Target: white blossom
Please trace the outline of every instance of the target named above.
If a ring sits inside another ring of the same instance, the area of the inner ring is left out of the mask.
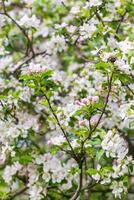
[[[40,186],[35,185],[31,186],[28,192],[29,192],[29,194],[30,200],[41,200],[43,196],[41,193],[43,190],[44,189]]]
[[[91,37],[92,35],[96,30],[96,26],[92,23],[93,24],[89,23],[85,23],[81,26],[80,27],[80,34],[82,38],[86,39]]]
[[[41,20],[37,19],[35,15],[32,15],[30,18],[29,16],[25,14],[18,22],[20,26],[24,26],[24,27],[28,28],[32,27],[37,28],[39,27],[40,21]]]
[[[113,181],[112,185],[111,186],[112,192],[115,196],[116,197],[120,198],[121,200],[121,195],[124,191],[126,193],[127,192],[127,188],[124,186],[122,181],[118,182],[117,181]]]
[[[3,176],[4,181],[9,184],[12,180],[12,178],[20,169],[21,171],[22,165],[20,163],[16,162],[12,165],[10,166],[7,165],[4,171]]]
[[[123,158],[127,155],[128,151],[128,145],[126,141],[116,133],[115,134],[111,131],[108,131],[106,135],[105,135],[103,140],[101,144],[102,147],[105,151],[106,149],[106,155],[107,157],[111,156],[112,157],[116,157],[121,159],[125,159]]]

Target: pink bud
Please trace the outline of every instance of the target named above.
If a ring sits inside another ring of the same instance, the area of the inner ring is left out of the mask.
[[[88,104],[88,99],[86,98],[84,98],[80,101],[84,104]]]
[[[113,165],[117,165],[117,160],[115,158],[112,163]]]
[[[51,146],[53,143],[51,139],[49,140],[48,140],[47,144]]]
[[[79,126],[83,126],[86,125],[86,120],[83,120],[79,121]]]
[[[97,96],[93,96],[92,99],[92,103],[98,102],[99,101],[99,97]]]
[[[95,125],[98,121],[99,117],[100,116],[96,115],[92,117],[90,121],[91,125]]]
[[[93,97],[89,96],[86,98],[90,101],[93,99],[91,98]]]
[[[81,106],[81,103],[78,99],[77,101],[76,99],[75,104]]]
[[[100,84],[97,88],[98,91],[102,91],[102,86]]]
[[[131,183],[134,184],[134,176],[132,176],[131,179]]]

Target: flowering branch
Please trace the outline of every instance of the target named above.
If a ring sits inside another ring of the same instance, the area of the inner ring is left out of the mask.
[[[78,197],[81,191],[82,187],[82,179],[83,175],[82,175],[83,173],[82,172],[83,160],[84,162],[83,155],[85,159],[85,154],[83,150],[84,146],[84,144],[89,138],[91,134],[95,131],[99,124],[105,112],[105,110],[107,106],[110,94],[111,88],[112,88],[112,84],[113,72],[109,80],[108,91],[106,98],[105,104],[103,108],[102,112],[95,126],[91,131],[87,138],[84,139],[84,141],[82,141],[81,152],[81,156],[82,162],[79,164],[81,164],[80,166],[81,174],[80,172],[79,184],[75,194],[74,195],[71,199],[72,200],[76,200]],[[93,187],[92,185],[91,187]]]
[[[108,82],[108,92],[106,98],[105,103],[100,116],[96,124],[89,134],[87,138],[84,139],[83,144],[88,140],[86,139],[89,139],[92,133],[95,132],[98,126],[99,125],[102,118],[105,112],[108,102],[111,90],[112,86],[113,74],[114,74],[113,71]]]
[[[31,60],[32,60],[36,57],[37,57],[41,55],[46,56],[47,55],[51,55],[49,54],[48,54],[46,50],[38,53],[34,53],[31,57],[28,58],[23,62],[19,65],[17,67],[11,74],[11,75],[15,75],[17,72],[18,71],[26,64],[29,64]]]
[[[51,104],[49,99],[45,93],[44,95],[48,103],[50,110],[51,111],[53,115],[56,120],[56,121],[62,132],[64,136],[65,137],[68,144],[72,152],[72,154],[75,160],[78,161],[78,159],[71,144],[67,135],[67,134],[60,123],[60,122]]]

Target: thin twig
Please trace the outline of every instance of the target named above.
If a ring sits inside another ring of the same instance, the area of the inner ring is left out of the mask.
[[[36,57],[38,57],[40,55],[45,55],[43,56],[49,55],[51,55],[47,53],[46,50],[38,53],[35,53],[35,54],[28,58],[23,62],[19,65],[18,66],[11,74],[11,75],[15,75],[17,71],[19,71],[23,66],[23,65],[27,64]]]
[[[12,200],[16,197],[24,193],[28,188],[26,185],[25,187],[21,189],[15,193],[10,195],[6,200]]]
[[[102,112],[96,124],[87,137],[86,139],[85,137],[85,140],[83,141],[84,143],[88,140],[87,139],[89,139],[90,135],[94,132],[95,132],[95,131],[100,123],[101,120],[104,114],[108,103],[111,90],[112,86],[113,72],[109,80],[108,88],[108,92],[106,98],[106,100],[104,106],[102,110]]]
[[[60,122],[51,104],[49,99],[45,93],[44,95],[45,97],[49,106],[50,110],[52,113],[56,121],[64,136],[65,137],[68,144],[72,152],[74,158],[78,163],[78,159],[71,144],[67,135],[67,134],[60,123]]]
[[[100,22],[101,22],[104,27],[105,25],[99,13],[98,14],[97,8],[95,14],[97,18]]]
[[[127,88],[132,94],[133,95],[134,95],[134,91],[132,90],[128,84],[125,84],[125,85]]]
[[[116,30],[116,33],[118,33],[122,22],[123,22],[125,17],[127,13],[127,11],[125,11],[123,15],[122,15],[119,23]]]

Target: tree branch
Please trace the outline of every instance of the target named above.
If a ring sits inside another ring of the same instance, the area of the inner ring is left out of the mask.
[[[94,131],[95,133],[95,131],[100,123],[101,120],[104,114],[108,103],[111,90],[112,86],[113,73],[112,72],[110,79],[109,80],[108,87],[108,91],[105,102],[104,106],[102,110],[102,112],[96,124],[87,137],[83,142],[84,144],[87,140],[87,138],[88,140],[90,136]]]
[[[23,65],[27,64],[36,57],[40,56],[41,55],[45,55],[43,56],[49,55],[51,54],[48,54],[46,50],[38,53],[35,53],[35,54],[28,58],[19,65],[18,66],[11,74],[11,75],[15,75],[17,71],[21,69],[23,66]]]
[[[83,180],[83,163],[82,161],[79,165],[80,173],[79,177],[79,181],[78,186],[76,191],[70,200],[77,200],[77,198],[78,198],[82,188]]]
[[[28,188],[26,185],[25,187],[10,195],[6,200],[12,200],[16,197],[24,193]]]
[[[118,33],[122,22],[123,22],[125,17],[127,13],[127,11],[125,11],[123,15],[122,15],[118,25],[116,31],[116,33]]]
[[[49,106],[50,110],[52,113],[56,121],[64,136],[65,137],[68,144],[72,152],[74,160],[75,159],[78,163],[78,159],[71,144],[67,135],[67,134],[60,123],[60,122],[51,104],[49,99],[45,93],[44,95],[45,97]]]

